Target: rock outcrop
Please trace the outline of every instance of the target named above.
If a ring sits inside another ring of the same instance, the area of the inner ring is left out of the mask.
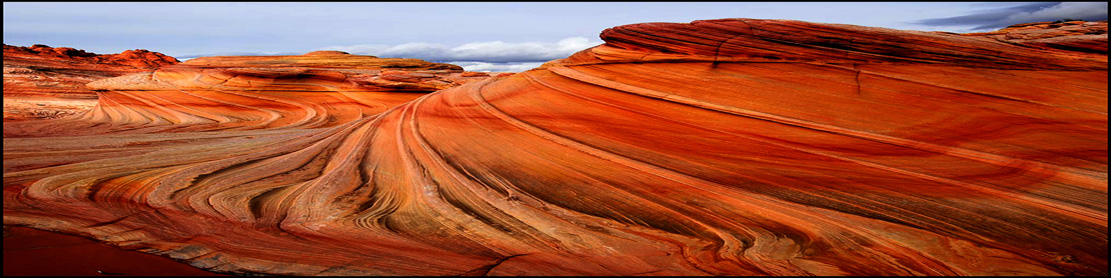
[[[157,52],[153,52],[143,49],[127,50],[117,54],[96,54],[68,47],[61,47],[55,48],[39,44],[28,47],[4,45],[5,65],[21,65],[60,69],[104,71],[109,72],[135,72],[135,69],[150,70],[165,66],[180,63],[177,59]]]
[[[1062,22],[1046,22],[1018,24],[992,32],[962,34],[968,36],[976,36],[989,37],[1000,41],[1027,46],[1050,48],[1075,51],[1107,54],[1107,20],[1095,22],[1076,21]]]
[[[387,58],[349,54],[338,51],[315,51],[304,55],[284,56],[217,56],[196,58],[176,65],[161,67],[157,70],[98,80],[82,85],[99,93],[98,105],[90,111],[70,118],[5,124],[4,133],[6,137],[71,136],[118,132],[131,133],[173,132],[244,129],[311,128],[328,127],[376,114],[431,92],[461,85],[467,82],[489,78],[488,74],[467,72],[457,65],[427,62],[417,59]]]
[[[4,45],[3,95],[5,100],[4,107],[4,121],[13,121],[40,118],[51,118],[87,112],[96,102],[96,93],[85,87],[85,83],[97,80],[140,72],[151,71],[160,67],[179,63],[178,59],[159,53],[141,49],[124,51],[118,54],[97,54],[67,47],[54,48],[44,45],[35,45],[28,47]]]
[[[104,134],[94,136],[4,139],[4,223],[86,235],[127,248],[162,254],[214,271],[308,275],[1107,275],[1107,57],[1105,36],[1064,38],[1098,46],[1078,49],[1000,40],[1008,34],[960,35],[781,20],[723,19],[676,23],[649,23],[620,26],[601,32],[605,43],[523,73],[466,83],[370,114],[360,94],[284,97],[249,90],[257,81],[280,87],[314,88],[296,80],[347,88],[423,80],[416,73],[379,73],[377,81],[300,69],[236,72],[221,61],[191,61],[127,82],[99,82],[93,86],[121,96],[101,102],[95,117],[68,120]],[[172,95],[161,95],[162,86],[185,88]],[[332,57],[343,53],[316,53],[303,57]],[[203,65],[222,65],[210,72]]]

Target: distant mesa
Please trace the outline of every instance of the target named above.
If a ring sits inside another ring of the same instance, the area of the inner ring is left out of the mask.
[[[307,56],[315,56],[334,55],[351,55],[350,53],[341,51],[331,50],[322,50],[320,51],[315,51],[304,54],[302,55]]]
[[[250,56],[208,56],[191,59],[182,64],[199,67],[253,67],[257,66],[272,67],[295,67],[340,68],[403,68],[417,70],[449,70],[462,72],[463,68],[457,65],[442,63],[435,63],[413,58],[381,58],[369,55],[354,55],[338,51],[315,51],[300,55]]]
[[[462,75],[462,76],[467,77],[482,77],[489,76],[489,73],[481,72],[464,72]]]

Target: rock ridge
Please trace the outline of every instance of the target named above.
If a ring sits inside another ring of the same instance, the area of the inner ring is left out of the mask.
[[[933,32],[909,31],[839,24],[825,24],[786,20],[737,19],[696,20],[690,23],[645,23],[620,26],[604,30],[600,37],[607,43],[587,53],[577,54],[563,61],[567,63],[594,63],[636,61],[670,61],[674,60],[728,62],[801,62],[850,64],[855,63],[919,63],[984,68],[1029,68],[1048,69],[1099,70],[1107,68],[1106,51],[1094,53],[1049,47],[1031,47],[1039,44],[1034,37],[1015,36],[1014,34],[1031,33],[1032,28],[1042,28],[1040,24],[1029,27],[1006,29],[991,33],[975,34],[952,34]],[[1068,36],[1072,45],[1106,45],[1106,21],[1067,25],[1087,35],[1078,36],[1070,32],[1059,32],[1055,37]],[[1003,41],[994,38],[1009,35],[1011,39]]]
[[[60,47],[56,48],[40,44],[36,44],[29,47],[13,46],[4,44],[5,64],[9,64],[7,60],[14,58],[19,59],[28,59],[32,58],[65,60],[77,63],[100,64],[128,66],[138,69],[155,69],[164,66],[180,63],[177,59],[160,53],[142,49],[126,50],[117,54],[101,54],[91,53],[84,50],[67,47]]]

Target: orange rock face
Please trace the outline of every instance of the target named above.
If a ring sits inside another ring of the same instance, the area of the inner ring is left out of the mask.
[[[1107,275],[1107,54],[1004,42],[992,36],[947,34],[777,20],[725,19],[677,23],[651,23],[620,26],[601,32],[606,43],[520,74],[485,79],[425,95],[378,113],[363,107],[380,96],[327,94],[337,88],[412,88],[382,85],[426,80],[427,74],[382,71],[372,77],[297,69],[205,69],[216,61],[188,62],[143,76],[122,77],[89,84],[108,95],[89,116],[56,123],[79,126],[95,136],[45,136],[76,131],[22,127],[24,138],[11,138],[5,122],[4,222],[88,235],[125,247],[163,254],[215,271],[307,275],[382,274],[427,275]],[[258,84],[308,92],[295,97],[259,92]],[[1089,44],[1107,43],[1102,38],[1069,38]],[[332,57],[343,53],[318,53],[304,57]]]
[[[45,45],[34,45],[30,47],[24,47],[4,45],[5,66],[36,66],[54,69],[91,70],[110,72],[134,72],[138,69],[148,70],[179,63],[177,59],[163,54],[142,49],[129,50],[116,54],[95,54],[72,48],[66,47],[53,48]]]
[[[96,95],[82,85],[95,80],[140,72],[151,71],[160,67],[180,63],[174,58],[158,53],[145,50],[130,50],[117,54],[100,55],[66,47],[53,48],[45,45],[35,45],[31,47],[23,47],[4,45],[4,95],[32,95],[36,96],[47,95]]]
[[[1075,21],[1058,23],[1046,22],[1019,24],[995,31],[984,33],[971,33],[963,35],[989,37],[1000,41],[1035,47],[1052,48],[1075,51],[1107,54],[1107,20],[1096,22]]]
[[[139,72],[151,71],[159,67],[179,63],[177,59],[158,53],[140,49],[125,51],[119,54],[109,54],[101,55],[66,47],[53,48],[45,45],[36,45],[29,47],[23,47],[4,45],[4,121],[14,121],[41,118],[51,118],[82,113],[89,110],[96,102],[96,94],[83,85],[91,81]]]
[[[164,67],[154,71],[98,80],[82,85],[99,93],[98,105],[91,111],[71,118],[42,121],[5,123],[4,137],[68,136],[111,133],[140,133],[224,130],[317,128],[333,126],[376,114],[431,92],[457,86],[472,81],[485,79],[489,76],[469,74],[456,65],[428,62],[416,59],[380,58],[372,56],[352,55],[337,51],[318,51],[298,56],[219,56],[195,58],[177,65]]]

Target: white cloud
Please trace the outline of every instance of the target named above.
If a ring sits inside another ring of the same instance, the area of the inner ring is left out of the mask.
[[[463,67],[465,71],[486,72],[520,72],[532,69],[538,67],[545,62],[519,62],[497,63],[478,62],[466,61],[451,61],[444,63],[454,64]]]
[[[474,42],[452,47],[439,44],[425,43],[408,43],[396,45],[386,45],[376,44],[341,46],[328,46],[317,50],[337,50],[359,55],[372,55],[385,58],[415,58],[432,61],[470,61],[491,63],[530,62],[541,62],[564,58],[574,53],[602,43],[601,41],[592,41],[584,37],[572,37],[553,42],[506,42],[502,41]]]

